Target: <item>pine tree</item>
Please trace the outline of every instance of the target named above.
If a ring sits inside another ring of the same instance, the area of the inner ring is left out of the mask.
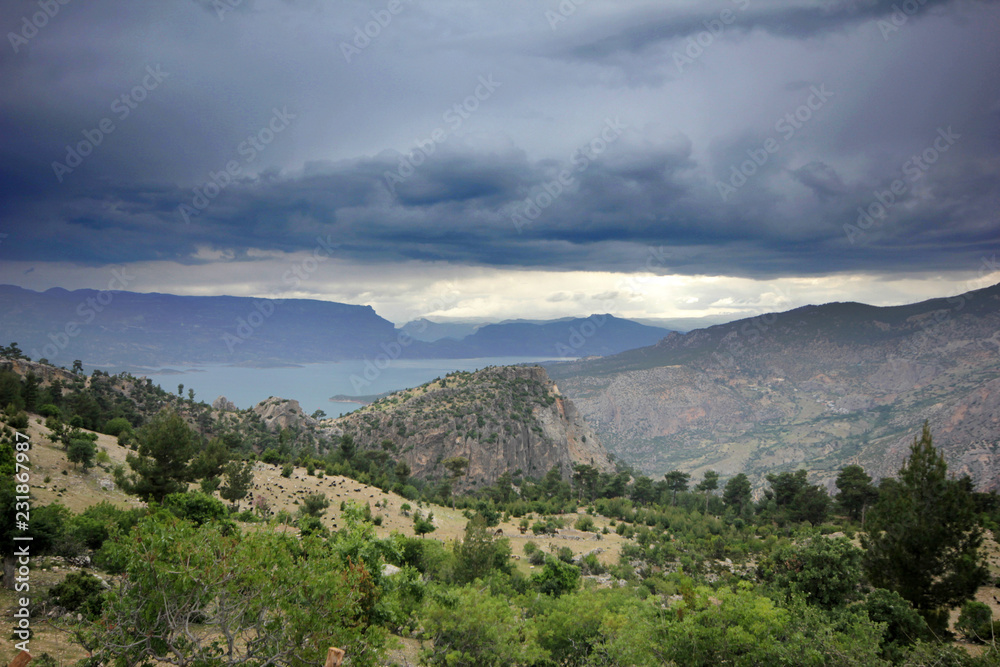
[[[240,462],[232,461],[225,465],[224,470],[225,482],[220,489],[220,496],[238,508],[239,502],[247,496],[253,483],[253,471],[254,465],[253,461]]]
[[[189,463],[196,449],[196,435],[179,415],[171,410],[165,409],[150,420],[139,432],[138,454],[128,454],[126,459],[133,472],[128,478],[124,474],[116,475],[116,480],[126,492],[137,494],[145,500],[161,502],[167,494],[186,490],[186,484],[194,478]]]
[[[690,474],[676,470],[668,472],[664,475],[664,479],[667,485],[667,489],[672,492],[671,501],[671,505],[676,504],[676,499],[677,493],[687,490],[690,478]]]
[[[879,499],[866,516],[866,532],[862,537],[865,554],[865,569],[872,586],[896,591],[913,605],[935,630],[944,631],[947,626],[947,609],[971,598],[979,586],[987,582],[988,573],[979,550],[983,540],[982,531],[978,523],[973,499],[966,481],[947,479],[947,467],[942,454],[935,449],[928,424],[924,423],[922,437],[914,440],[909,458],[900,471],[899,480],[884,480],[880,488]]]
[[[836,485],[839,491],[836,500],[841,509],[851,518],[855,520],[861,519],[866,509],[878,499],[878,491],[871,483],[871,478],[860,465],[848,465],[841,470],[836,479]]]
[[[724,503],[738,514],[742,514],[749,504],[752,498],[752,489],[748,476],[743,473],[739,473],[728,481],[724,488],[723,497]]]

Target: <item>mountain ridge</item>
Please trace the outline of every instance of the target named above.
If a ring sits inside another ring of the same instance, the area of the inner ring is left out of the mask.
[[[924,419],[928,419],[952,470],[969,475],[981,488],[997,488],[1000,470],[1000,369],[996,363],[1000,342],[1000,284],[959,295],[898,306],[880,307],[848,302],[804,306],[781,313],[770,313],[680,334],[673,332],[654,345],[596,359],[546,364],[551,375],[595,427],[609,451],[648,474],[661,474],[675,467],[696,473],[712,467],[727,475],[746,471],[759,480],[769,471],[805,467],[830,484],[837,469],[848,462],[862,464],[877,477],[895,474]]]
[[[387,348],[399,348],[399,356],[412,359],[512,356],[559,358],[614,353],[654,342],[668,332],[604,314],[536,324],[521,322],[489,324],[457,340],[436,335],[463,330],[421,319],[399,328],[377,314],[373,307],[307,299],[274,300],[232,296],[185,296],[154,292],[50,289],[40,293],[9,285],[0,285],[0,334],[17,343],[34,359],[43,358],[67,367],[76,358],[95,368],[147,368],[184,363],[270,364],[324,362],[378,357]],[[424,332],[435,341],[419,340]]]

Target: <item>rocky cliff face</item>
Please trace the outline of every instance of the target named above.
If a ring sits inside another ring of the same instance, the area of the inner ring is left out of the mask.
[[[297,400],[274,397],[270,397],[253,407],[252,411],[260,417],[268,429],[272,431],[279,431],[285,428],[299,429],[305,427],[314,427],[318,425],[318,421],[305,414]]]
[[[601,359],[554,366],[548,368],[614,454],[648,474],[659,475],[676,468],[697,473],[712,467],[727,476],[742,471],[757,477],[776,470],[806,467],[831,485],[838,469],[848,463],[859,463],[875,476],[895,476],[925,418],[953,473],[970,475],[981,489],[996,489],[1000,480],[1000,285],[955,297],[888,309],[847,303],[807,307],[681,334],[673,333],[656,345]]]
[[[442,461],[455,457],[465,457],[469,462],[468,469],[456,483],[457,489],[466,489],[492,483],[505,472],[520,472],[528,476],[541,476],[555,465],[568,477],[574,463],[586,463],[604,471],[614,471],[614,466],[594,431],[582,418],[574,404],[561,393],[542,368],[537,367],[491,367],[474,373],[460,372],[410,390],[395,393],[340,419],[335,420],[336,425],[354,437],[361,449],[384,450],[408,463],[414,476],[429,479],[441,479],[449,477]]]

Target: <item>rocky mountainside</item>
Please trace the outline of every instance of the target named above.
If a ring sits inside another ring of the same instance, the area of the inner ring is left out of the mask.
[[[896,474],[925,418],[952,471],[969,474],[981,489],[1000,487],[1000,285],[953,297],[904,306],[882,308],[849,302],[810,306],[668,336],[656,345],[604,358],[548,366],[549,372],[574,401],[614,455],[654,477],[676,468],[697,473],[712,467],[727,476],[743,471],[759,479],[769,471],[806,467],[830,484],[841,466],[858,462],[876,477]]]
[[[475,373],[457,372],[418,387],[393,394],[339,419],[328,420],[353,436],[361,449],[382,450],[408,463],[414,476],[426,479],[444,479],[450,475],[443,464],[448,458],[463,457],[468,460],[468,468],[455,485],[459,490],[492,483],[505,472],[541,476],[555,465],[568,477],[574,463],[586,463],[604,471],[614,471],[614,466],[595,433],[581,417],[573,403],[564,396],[541,367],[504,367],[488,367]]]

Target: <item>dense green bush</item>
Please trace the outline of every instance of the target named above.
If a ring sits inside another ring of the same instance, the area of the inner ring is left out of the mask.
[[[382,665],[386,634],[383,623],[392,616],[385,611],[397,604],[381,573],[380,551],[372,534],[349,524],[333,545],[313,538],[301,539],[272,529],[225,534],[217,521],[198,526],[163,512],[142,520],[128,537],[115,536],[106,544],[127,575],[116,579],[107,597],[101,621],[84,630],[80,638],[93,652],[95,664],[150,664],[161,651],[176,652],[192,665],[248,664],[322,664],[329,645],[345,648],[354,666]],[[191,619],[201,622],[205,631],[191,632]],[[223,631],[235,639],[231,645],[218,641]]]
[[[164,498],[163,507],[179,518],[190,521],[199,526],[205,523],[226,519],[229,513],[223,502],[211,496],[198,492],[181,492],[170,494]]]
[[[902,661],[908,647],[920,640],[930,638],[930,632],[925,621],[913,608],[911,604],[894,591],[876,588],[870,592],[857,607],[865,612],[871,621],[884,625],[880,641],[882,657],[894,663]]]
[[[818,537],[801,546],[785,545],[774,551],[758,565],[758,578],[790,594],[801,594],[807,602],[830,608],[845,604],[857,596],[861,585],[862,577],[861,561],[863,553],[843,537],[833,539]]]
[[[425,635],[433,642],[424,651],[421,657],[426,664],[436,667],[503,667],[533,664],[545,657],[545,652],[540,649],[535,639],[535,626],[507,599],[483,593],[477,586],[436,591],[422,614]]]
[[[68,573],[64,580],[50,589],[49,594],[50,599],[63,608],[71,612],[78,612],[90,620],[94,620],[100,617],[104,603],[105,585],[95,576],[82,570]]]
[[[968,601],[962,607],[959,618],[955,626],[969,641],[983,643],[995,641],[996,634],[1000,634],[1000,625],[993,622],[991,609],[987,604],[976,601]]]
[[[548,595],[557,596],[574,591],[579,585],[581,574],[579,568],[556,558],[550,557],[545,560],[545,564],[542,570],[533,574],[531,578],[531,584],[538,592]]]
[[[72,519],[70,528],[75,538],[87,548],[95,550],[100,549],[109,536],[111,530],[115,527],[126,534],[146,511],[142,509],[123,510],[106,501],[102,502],[90,507]]]
[[[114,436],[119,436],[123,433],[127,433],[133,430],[132,424],[126,419],[122,417],[117,417],[107,421],[103,429],[103,433]]]

